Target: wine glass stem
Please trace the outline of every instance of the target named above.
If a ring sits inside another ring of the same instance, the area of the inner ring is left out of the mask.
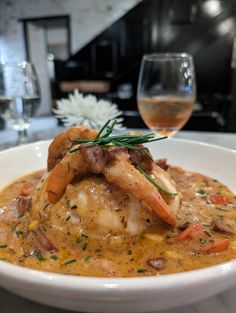
[[[20,145],[28,142],[28,134],[27,129],[23,129],[25,130],[18,130],[18,144]]]

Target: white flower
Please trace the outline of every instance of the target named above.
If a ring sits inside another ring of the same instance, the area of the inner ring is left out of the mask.
[[[65,126],[70,127],[68,126],[83,125],[97,129],[101,128],[109,119],[116,119],[117,121],[116,128],[121,130],[123,118],[121,118],[122,112],[118,110],[117,105],[109,102],[105,100],[97,100],[95,96],[91,95],[83,96],[78,90],[74,90],[74,94],[69,94],[69,99],[62,99],[57,101],[57,109],[54,110],[54,113],[64,122]]]

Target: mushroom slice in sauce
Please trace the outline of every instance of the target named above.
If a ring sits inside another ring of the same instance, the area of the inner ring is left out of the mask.
[[[165,268],[166,268],[167,264],[167,259],[163,257],[158,257],[160,258],[155,258],[147,259],[147,265],[148,265],[156,269],[157,270],[161,270]]]

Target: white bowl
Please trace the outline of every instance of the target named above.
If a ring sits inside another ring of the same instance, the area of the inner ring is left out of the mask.
[[[184,273],[165,275],[157,277],[127,278],[105,278],[83,277],[49,273],[25,268],[0,261],[0,286],[28,299],[56,307],[78,311],[95,312],[133,312],[151,312],[191,303],[213,295],[220,292],[236,283],[236,260],[208,268]],[[169,162],[193,171],[197,171],[214,177],[227,185],[235,192],[236,188],[236,151],[202,143],[173,139],[150,144],[153,155],[157,158],[167,157]],[[34,170],[42,168],[46,165],[47,150],[49,142],[39,142],[3,151],[0,155],[1,174],[0,179],[0,188],[22,175]]]

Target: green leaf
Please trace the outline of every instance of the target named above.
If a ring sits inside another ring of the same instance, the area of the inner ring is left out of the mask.
[[[83,239],[82,238],[80,235],[76,240],[76,243],[81,243]]]
[[[147,272],[147,270],[142,268],[140,269],[138,269],[137,272],[139,273],[143,273]]]
[[[35,254],[37,258],[39,261],[42,261],[46,260],[42,254],[41,251],[39,251]]]
[[[76,259],[72,259],[67,261],[64,263],[64,265],[68,265],[76,262]]]
[[[88,256],[83,259],[84,262],[87,262],[92,258],[94,257],[91,255]]]
[[[101,253],[102,251],[102,249],[100,248],[98,248],[96,249],[95,250],[96,253]]]
[[[197,193],[202,195],[206,193],[205,190],[201,189],[199,189],[198,188]]]

